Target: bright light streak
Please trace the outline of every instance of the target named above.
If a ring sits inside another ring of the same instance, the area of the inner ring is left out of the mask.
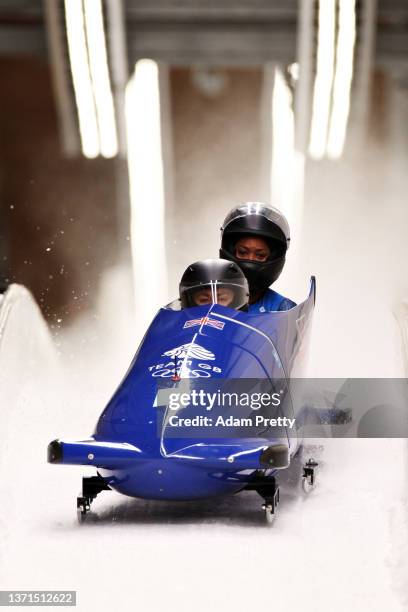
[[[288,171],[292,162],[294,147],[294,116],[292,108],[292,95],[280,70],[276,67],[274,75],[274,81],[272,97],[272,152],[271,185],[272,201],[281,202],[283,196],[287,191]],[[282,204],[277,204],[279,208]]]
[[[114,157],[118,152],[118,147],[113,98],[110,83],[104,27],[102,7],[101,0],[84,0],[85,20],[86,30],[88,45],[89,61],[98,122],[100,143],[100,151],[103,156],[109,158]]]
[[[131,214],[131,239],[136,305],[139,325],[143,327],[152,317],[157,308],[167,302],[167,275],[166,270],[164,218],[165,214],[164,175],[162,150],[159,78],[158,66],[153,60],[143,59],[136,63],[134,74],[127,85],[125,106],[127,137]]]
[[[353,67],[354,49],[356,34],[355,0],[340,0],[339,9],[339,28],[336,53],[336,67],[333,92],[333,104],[327,148],[328,156],[332,158],[339,158],[342,154],[345,142],[350,104],[351,85],[353,76]]]
[[[281,71],[276,67],[275,72],[272,99],[272,152],[271,181],[271,202],[277,206],[286,216],[291,227],[298,228],[300,224],[301,211],[303,199],[304,155],[295,150],[295,127],[292,94]]]
[[[319,0],[318,27],[317,66],[314,89],[311,133],[309,147],[309,152],[312,157],[319,160],[325,154],[330,111],[332,85],[334,68],[335,28],[335,0]]]
[[[78,114],[80,134],[83,154],[89,158],[94,158],[100,153],[99,144],[99,139],[97,121],[89,67],[84,22],[84,17],[82,7],[82,0],[65,0],[65,12],[69,55],[74,89]]]
[[[294,62],[288,66],[288,70],[292,78],[296,81],[299,79],[299,64],[298,62]]]

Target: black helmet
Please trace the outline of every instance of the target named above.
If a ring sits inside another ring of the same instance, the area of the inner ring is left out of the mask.
[[[225,219],[221,229],[221,242],[220,257],[237,263],[243,271],[248,281],[251,292],[264,291],[278,278],[284,266],[286,253],[290,242],[290,232],[288,223],[285,217],[278,209],[259,202],[248,202],[231,210]],[[244,236],[258,236],[264,238],[271,251],[267,261],[261,262],[240,259],[235,256],[235,243]]]
[[[208,259],[193,263],[186,269],[182,277],[179,287],[180,298],[182,307],[185,308],[207,304],[216,303],[236,309],[244,308],[248,302],[249,292],[247,280],[239,266],[232,262],[222,259]]]

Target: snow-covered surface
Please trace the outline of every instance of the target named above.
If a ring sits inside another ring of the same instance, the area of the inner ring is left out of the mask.
[[[306,497],[300,492],[297,480],[299,464],[282,476],[282,499],[277,520],[272,529],[264,524],[260,498],[249,492],[227,499],[197,503],[163,503],[129,499],[112,492],[103,493],[94,503],[95,519],[80,527],[75,518],[75,500],[83,468],[47,465],[45,458],[46,443],[58,435],[80,437],[91,433],[98,414],[123,373],[134,347],[126,324],[110,331],[102,321],[82,321],[65,336],[59,349],[65,377],[61,382],[50,349],[50,340],[36,306],[26,291],[16,287],[6,299],[9,306],[0,344],[1,377],[1,502],[0,509],[1,549],[0,582],[2,589],[66,589],[78,591],[78,610],[206,610],[210,609],[241,610],[268,608],[281,611],[301,609],[313,612],[354,610],[376,612],[405,610],[407,606],[407,566],[406,446],[401,440],[326,440],[323,447],[318,440],[308,451],[323,461],[318,488]]]

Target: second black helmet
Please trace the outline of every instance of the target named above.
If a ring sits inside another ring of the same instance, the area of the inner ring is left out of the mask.
[[[248,304],[249,292],[248,284],[244,274],[238,265],[230,261],[222,259],[209,259],[196,262],[187,267],[181,279],[179,287],[181,306],[185,308],[215,303],[235,309],[242,309]]]

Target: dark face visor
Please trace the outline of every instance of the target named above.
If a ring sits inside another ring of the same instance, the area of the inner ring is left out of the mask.
[[[217,304],[234,309],[239,309],[248,304],[248,288],[246,283],[239,284],[228,281],[217,280],[206,283],[202,283],[180,287],[180,294],[181,304],[183,308],[206,305]]]

